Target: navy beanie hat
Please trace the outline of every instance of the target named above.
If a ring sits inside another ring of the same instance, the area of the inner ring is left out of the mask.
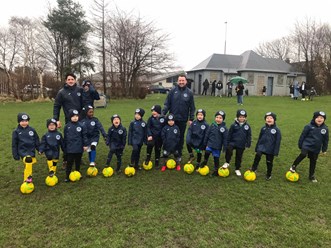
[[[239,116],[243,116],[247,117],[247,113],[244,109],[241,109],[237,110],[236,118],[237,117],[238,119]]]
[[[221,115],[224,121],[226,116],[226,115],[224,111],[220,110],[221,111],[217,111],[215,114],[215,117],[219,115]]]
[[[145,112],[145,110],[141,108],[137,108],[135,111],[135,114],[139,114],[142,118],[144,116]]]
[[[267,112],[264,117],[265,120],[267,116],[272,116],[275,122],[277,118],[277,115],[275,113],[271,112]]]
[[[17,118],[18,123],[19,123],[24,120],[27,121],[31,120],[30,119],[30,116],[26,113],[18,113]]]
[[[324,119],[325,120],[326,120],[326,116],[325,112],[321,111],[317,111],[315,112],[314,112],[313,116],[313,120],[315,120],[318,116],[322,116]]]
[[[158,112],[156,113],[161,114],[161,106],[159,105],[155,105],[150,109],[153,111]]]

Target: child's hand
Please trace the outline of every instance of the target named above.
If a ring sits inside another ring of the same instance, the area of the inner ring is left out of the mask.
[[[42,155],[42,152],[38,152],[39,155]]]
[[[148,136],[147,140],[149,141],[153,140],[153,137],[152,136]]]
[[[321,152],[321,156],[325,156],[326,154],[326,152]]]
[[[84,146],[83,149],[85,151],[87,151],[88,147],[86,146]]]

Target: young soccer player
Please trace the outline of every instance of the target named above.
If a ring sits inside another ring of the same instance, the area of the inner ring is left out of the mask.
[[[24,174],[23,181],[30,183],[32,182],[32,166],[36,161],[35,154],[35,150],[39,150],[40,140],[39,142],[39,137],[35,129],[29,126],[29,122],[30,118],[28,114],[24,113],[19,113],[17,117],[18,124],[17,128],[13,131],[12,136],[12,154],[14,159],[17,160],[21,158],[24,164]]]
[[[158,169],[159,167],[159,162],[162,144],[161,131],[165,124],[165,119],[161,114],[161,106],[159,105],[154,105],[151,109],[152,113],[147,122],[147,155],[145,160],[145,164],[147,165],[151,159],[151,154],[154,147],[155,157],[155,168]]]
[[[258,167],[260,161],[263,154],[266,156],[266,161],[267,169],[266,180],[270,180],[273,167],[273,162],[274,156],[278,156],[280,147],[281,139],[281,133],[279,129],[276,124],[276,114],[271,112],[266,113],[264,118],[265,120],[265,126],[261,128],[258,140],[255,149],[256,153],[251,171],[256,171]]]
[[[52,177],[55,175],[57,168],[57,164],[59,159],[60,151],[60,147],[64,152],[64,147],[62,134],[57,130],[57,121],[54,119],[49,119],[46,121],[46,125],[48,130],[42,137],[40,146],[39,153],[40,154],[44,153],[46,157],[49,172],[49,176]]]
[[[123,151],[125,147],[126,142],[127,134],[126,128],[121,124],[121,119],[119,115],[118,114],[114,114],[111,118],[112,124],[108,131],[107,138],[107,142],[106,142],[109,147],[110,151],[109,151],[106,163],[106,167],[109,167],[113,156],[115,154],[117,158],[117,163],[116,172],[119,173],[121,168]]]
[[[79,120],[79,114],[78,110],[69,109],[69,115],[70,121],[65,125],[64,132],[64,146],[67,160],[66,173],[66,177],[65,182],[70,182],[69,178],[72,168],[73,164],[75,164],[75,170],[80,171],[81,160],[83,152],[87,150],[88,146],[87,132],[86,128]]]
[[[224,111],[219,111],[215,113],[215,120],[210,126],[205,136],[204,143],[206,146],[205,154],[204,156],[204,160],[201,167],[206,166],[210,155],[211,153],[214,159],[214,170],[212,174],[214,176],[218,176],[219,163],[219,159],[221,154],[221,150],[225,151],[227,146],[227,142],[228,130],[224,121],[226,115]]]
[[[145,113],[144,109],[140,108],[139,108],[135,110],[134,119],[130,124],[129,128],[128,139],[128,145],[132,146],[131,161],[130,166],[134,166],[135,168],[136,169],[141,170],[141,168],[139,165],[140,154],[142,146],[145,142],[146,145],[147,135],[147,131],[146,122],[142,119]]]
[[[250,126],[247,122],[246,117],[247,119],[247,112],[243,109],[239,109],[241,110],[237,110],[235,122],[231,125],[229,130],[228,137],[227,147],[225,157],[226,162],[221,166],[226,169],[229,165],[233,154],[233,150],[236,150],[235,163],[235,172],[237,176],[242,176],[240,171],[243,153],[246,147],[249,148],[251,145],[251,130]]]
[[[103,137],[106,140],[107,135],[101,123],[98,119],[98,118],[94,117],[94,108],[92,105],[88,105],[84,107],[84,109],[86,116],[81,122],[85,126],[87,130],[88,148],[87,150],[89,159],[89,166],[95,166],[96,154],[96,148],[98,144],[100,136],[100,132]]]
[[[305,126],[300,136],[298,144],[299,148],[301,151],[300,153],[293,163],[290,169],[294,173],[299,164],[307,155],[310,160],[309,175],[309,179],[313,182],[317,182],[317,179],[315,177],[315,172],[316,164],[320,150],[322,153],[326,153],[328,147],[329,135],[328,127],[325,124],[326,116],[325,112],[319,111],[313,113],[313,118],[309,124]]]
[[[180,171],[181,168],[180,163],[180,156],[178,148],[179,144],[180,136],[180,131],[177,125],[175,125],[175,118],[173,114],[169,114],[166,119],[167,120],[167,124],[163,127],[161,134],[162,139],[163,143],[163,150],[162,163],[161,161],[162,166],[161,171],[165,171],[166,169],[166,161],[171,154],[173,154],[175,158],[176,162],[176,171]]]
[[[197,162],[195,167],[196,171],[200,166],[201,161],[202,157],[202,151],[205,150],[204,141],[205,135],[209,127],[208,123],[205,121],[206,111],[202,109],[198,109],[196,113],[196,120],[193,121],[188,129],[187,133],[186,138],[187,149],[189,153],[189,159],[191,163],[194,158],[193,150],[195,150],[197,154]]]

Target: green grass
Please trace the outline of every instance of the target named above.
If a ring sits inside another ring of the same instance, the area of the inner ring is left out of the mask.
[[[330,154],[320,156],[317,163],[316,176],[319,182],[313,185],[308,179],[308,171],[309,163],[307,159],[302,162],[298,170],[301,177],[298,183],[291,183],[286,180],[284,175],[299,152],[297,141],[304,126],[311,120],[313,112],[317,110],[324,110],[330,119],[331,111],[331,96],[315,98],[312,102],[295,101],[284,97],[245,97],[244,104],[253,133],[253,143],[251,148],[245,151],[242,165],[244,170],[251,166],[254,156],[254,149],[260,129],[264,123],[264,115],[268,110],[277,113],[277,123],[282,133],[281,153],[274,161],[273,179],[265,182],[264,176],[266,171],[265,158],[261,159],[256,181],[249,183],[234,175],[233,166],[229,178],[216,178],[204,177],[197,174],[187,175],[182,171],[142,171],[132,178],[127,178],[123,175],[115,175],[110,178],[103,178],[100,174],[94,178],[84,178],[76,183],[63,183],[64,171],[59,168],[58,176],[61,182],[54,187],[47,187],[44,182],[47,175],[47,166],[44,156],[37,156],[38,162],[34,167],[34,177],[35,191],[29,195],[22,195],[18,189],[22,181],[23,164],[11,158],[11,134],[16,125],[17,112],[27,111],[31,116],[30,125],[35,128],[41,137],[46,131],[46,119],[52,117],[52,103],[5,103],[0,107],[1,123],[0,159],[1,179],[0,246],[5,247],[211,247],[331,247],[330,174]],[[137,107],[141,107],[147,110],[144,119],[147,120],[150,114],[149,110],[153,104],[163,104],[165,95],[150,95],[144,100],[112,100],[106,109],[97,109],[95,114],[102,122],[106,130],[110,127],[110,116],[117,112],[122,118],[123,123],[127,129]],[[233,122],[237,108],[236,98],[196,97],[196,108],[204,108],[207,112],[207,121],[212,122],[216,110],[225,110],[227,127]],[[98,147],[97,162],[100,172],[108,151],[102,139]],[[127,146],[124,153],[124,165],[129,163],[131,148]],[[142,148],[142,157],[145,157],[146,147]],[[84,160],[86,165],[88,157],[84,153]],[[212,158],[208,164],[212,169]],[[85,174],[87,165],[81,170]],[[222,154],[221,163],[225,162]]]

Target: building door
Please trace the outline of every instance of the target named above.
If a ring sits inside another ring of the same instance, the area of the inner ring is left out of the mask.
[[[267,88],[266,95],[268,96],[272,96],[273,94],[273,80],[274,78],[272,77],[268,77]]]

